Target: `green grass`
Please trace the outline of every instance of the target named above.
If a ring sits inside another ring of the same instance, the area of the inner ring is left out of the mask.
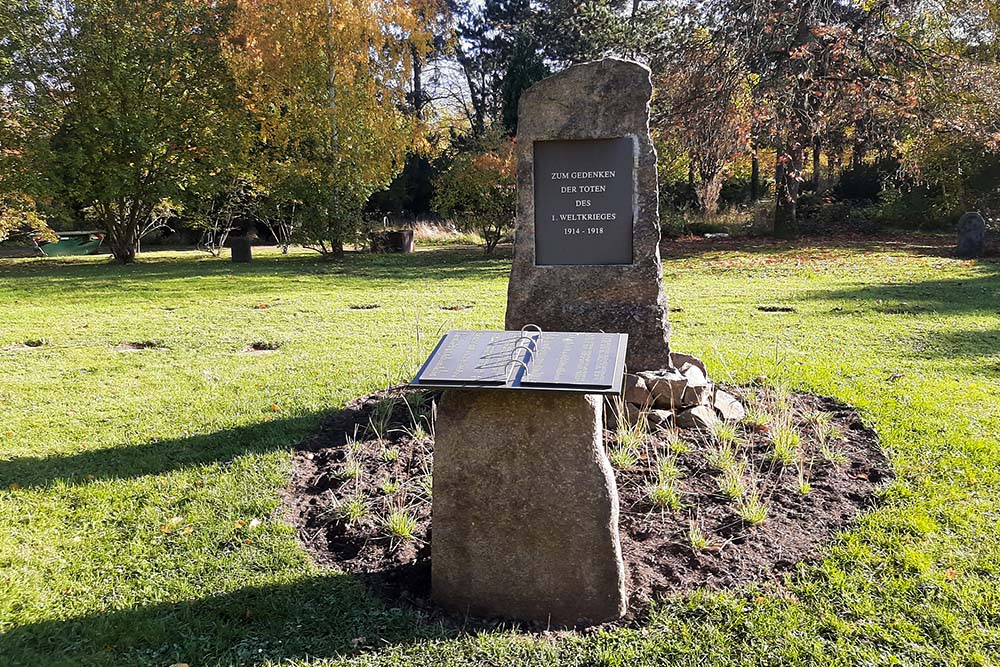
[[[657,606],[645,627],[548,637],[512,631],[483,633],[449,630],[369,595],[357,578],[312,567],[278,509],[293,443],[314,430],[322,414],[357,396],[409,376],[444,328],[495,328],[502,323],[509,258],[483,259],[477,250],[440,250],[407,256],[352,256],[332,264],[304,254],[258,256],[252,265],[235,265],[189,253],[150,253],[138,266],[114,267],[97,258],[0,261],[0,348],[45,339],[41,348],[0,350],[0,665],[369,665],[720,665],[997,664],[1000,653],[1000,265],[956,261],[917,245],[839,248],[800,244],[718,252],[687,245],[688,258],[664,258],[665,286],[672,304],[675,348],[703,356],[717,379],[741,382],[764,376],[770,383],[832,395],[858,407],[879,433],[898,476],[877,508],[832,542],[822,559],[803,566],[782,585],[670,598]],[[122,342],[158,341],[163,347],[116,353]],[[275,352],[241,352],[256,340],[281,344]],[[757,305],[793,305],[795,312],[760,312]]]

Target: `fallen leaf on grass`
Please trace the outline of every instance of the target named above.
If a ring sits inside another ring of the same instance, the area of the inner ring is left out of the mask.
[[[948,580],[955,580],[958,576],[958,572],[952,568],[948,568],[945,572],[945,575]]]
[[[254,309],[259,309],[259,310],[263,309],[267,309],[271,306],[265,303],[261,303],[255,306],[254,305]]]
[[[245,524],[245,522],[241,520],[238,520],[234,522],[234,527],[238,529],[243,527]]]

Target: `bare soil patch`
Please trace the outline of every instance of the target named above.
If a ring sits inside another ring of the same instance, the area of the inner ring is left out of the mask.
[[[242,352],[246,354],[264,354],[277,351],[281,347],[280,343],[265,341],[257,341],[252,343],[243,349]]]
[[[829,540],[878,500],[878,490],[892,474],[873,431],[865,426],[855,410],[832,399],[759,387],[726,387],[748,406],[748,419],[712,433],[669,428],[641,434],[639,439],[608,431],[605,438],[619,485],[622,548],[627,570],[630,605],[628,623],[642,618],[654,597],[700,588],[730,588],[753,582],[777,582],[800,562],[818,557]],[[432,413],[441,393],[395,388],[357,399],[331,416],[313,438],[301,443],[294,457],[292,479],[285,495],[286,513],[317,563],[361,575],[375,591],[447,619],[430,602],[431,484],[433,465]],[[780,449],[791,440],[794,462]]]
[[[0,349],[7,351],[28,351],[40,348],[48,344],[48,339],[30,339],[18,344],[13,344]]]
[[[135,352],[150,349],[154,349],[163,348],[164,346],[161,342],[155,341],[134,341],[130,342],[124,342],[115,347],[115,351],[120,352]]]

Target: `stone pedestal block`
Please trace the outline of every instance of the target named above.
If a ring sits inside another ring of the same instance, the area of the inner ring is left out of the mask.
[[[598,623],[620,618],[627,607],[618,525],[618,497],[614,476],[602,444],[602,396],[534,391],[479,391],[451,390],[443,396],[437,416],[433,484],[432,592],[436,603],[457,613],[565,625]]]

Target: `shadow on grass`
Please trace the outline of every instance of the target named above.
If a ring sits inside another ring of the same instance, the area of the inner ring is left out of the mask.
[[[793,239],[785,239],[774,237],[736,237],[725,239],[707,239],[700,237],[687,237],[675,239],[664,239],[661,243],[661,253],[664,258],[682,258],[714,253],[735,252],[747,254],[759,254],[776,255],[787,253],[834,252],[840,250],[886,252],[931,257],[956,259],[955,236],[951,234],[899,234],[855,235],[841,234],[828,236],[805,236]],[[979,261],[997,261],[998,252],[992,250],[990,258]]]
[[[388,607],[367,593],[363,583],[354,576],[332,574],[281,584],[247,588],[189,601],[154,604],[61,620],[50,620],[24,624],[0,634],[0,661],[6,667],[156,665],[187,663],[194,665],[275,663],[297,658],[338,657],[426,639],[443,638],[454,634],[440,625],[425,623],[413,612]]]
[[[858,286],[845,289],[823,290],[812,293],[805,299],[845,302],[852,302],[861,308],[883,314],[894,315],[940,314],[944,315],[965,314],[976,314],[993,315],[1000,314],[1000,302],[996,299],[1000,291],[1000,264],[987,264],[988,270],[967,278],[942,278],[902,284],[892,283]],[[843,312],[851,312],[849,307]]]
[[[57,455],[42,457],[22,457],[0,462],[0,489],[16,484],[22,487],[41,487],[60,481],[72,484],[109,479],[127,479],[150,475],[156,475],[207,464],[228,461],[245,453],[259,453],[290,448],[316,431],[322,418],[321,413],[312,413],[304,416],[261,423],[185,438],[156,441],[137,445],[111,447],[68,455]]]
[[[135,264],[125,266],[95,261],[84,262],[43,260],[5,266],[3,272],[12,277],[32,278],[30,286],[23,290],[33,297],[57,294],[62,295],[68,290],[109,290],[114,291],[141,286],[150,289],[177,289],[169,281],[213,278],[260,279],[325,276],[407,282],[417,280],[487,278],[505,277],[509,273],[510,247],[498,248],[494,255],[487,257],[475,247],[444,247],[415,253],[374,255],[352,251],[341,258],[332,260],[310,255],[264,255],[247,264],[233,264],[223,259],[209,259],[195,251],[179,256],[148,257]]]

